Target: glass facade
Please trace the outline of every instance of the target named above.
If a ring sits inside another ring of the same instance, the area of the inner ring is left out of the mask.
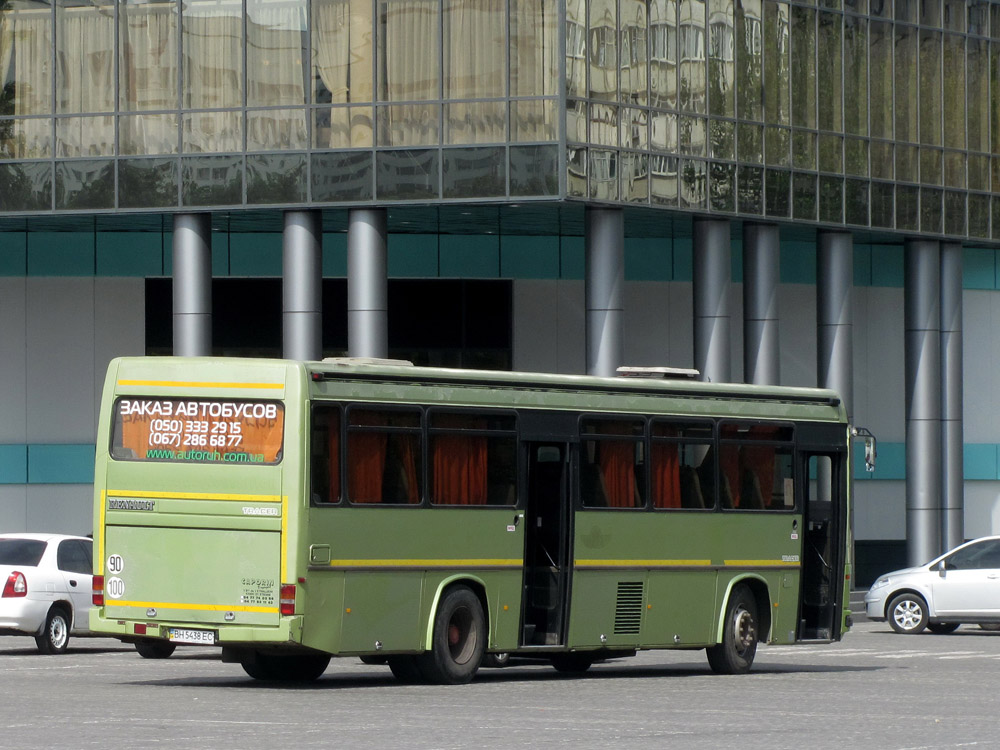
[[[1000,239],[1000,88],[1000,1],[982,0],[265,0],[0,0],[0,214],[135,210],[564,198],[987,240]]]

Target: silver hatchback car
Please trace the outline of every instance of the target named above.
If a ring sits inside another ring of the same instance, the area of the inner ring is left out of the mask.
[[[951,633],[964,623],[975,623],[988,630],[1000,629],[1000,535],[971,540],[924,565],[895,571],[879,577],[865,596],[866,612],[869,619],[888,622],[895,632],[906,634],[921,633],[925,628],[934,633]]]

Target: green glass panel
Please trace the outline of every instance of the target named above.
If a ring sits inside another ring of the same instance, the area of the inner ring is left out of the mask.
[[[114,163],[108,159],[99,161],[77,161],[57,163],[55,169],[55,208],[60,209],[97,209],[114,207]]]
[[[373,175],[373,158],[370,151],[360,152],[328,153],[312,154],[311,163],[312,200],[320,202],[368,201],[372,199],[374,194]]]
[[[896,229],[901,230],[915,231],[919,229],[920,220],[920,199],[919,188],[914,186],[896,185]]]
[[[844,182],[843,178],[820,175],[819,180],[819,215],[820,221],[832,223],[842,223],[844,219]]]
[[[844,129],[847,134],[868,135],[868,56],[869,50],[867,20],[849,15],[844,17]]]
[[[181,158],[182,206],[206,206],[238,204],[242,202],[243,170],[243,159],[238,156],[197,156]]]
[[[717,159],[735,160],[735,122],[710,119],[709,123],[710,133],[709,137],[710,149],[710,156]]]
[[[871,182],[871,225],[875,227],[892,228],[895,222],[894,187],[891,183]]]
[[[990,199],[988,195],[972,193],[968,197],[968,234],[973,237],[984,238],[989,238],[990,218]]]
[[[438,197],[440,184],[439,169],[439,155],[437,151],[429,150],[405,150],[403,151],[384,151],[376,153],[376,195],[379,200],[398,200],[431,199]]]
[[[707,202],[707,174],[705,162],[694,160],[681,160],[680,177],[679,204],[681,208],[705,209]]]
[[[765,127],[765,157],[767,165],[778,166],[791,166],[791,161],[790,155],[792,138],[791,131],[785,128],[771,127]]]
[[[966,217],[967,213],[966,196],[965,192],[951,191],[944,191],[944,233],[955,236],[964,236],[967,231]]]
[[[710,207],[712,211],[731,212],[735,211],[735,197],[734,182],[736,169],[735,165],[715,162],[710,162]]]
[[[817,160],[816,149],[816,142],[817,138],[815,133],[803,131],[793,131],[792,138],[792,142],[793,166],[799,169],[816,169]]]
[[[270,154],[266,155],[249,155],[246,162],[247,202],[255,204],[282,203],[304,203],[307,199],[307,162],[305,154]]]
[[[510,192],[512,196],[553,196],[559,193],[558,176],[558,150],[556,146],[513,146],[509,148],[510,168]]]
[[[764,209],[764,169],[760,167],[740,166],[738,172],[738,187],[737,191],[738,201],[738,209],[740,213],[762,214]]]
[[[969,38],[967,42],[967,56],[964,68],[967,78],[967,123],[968,147],[970,151],[989,152],[990,71],[988,42],[983,39]],[[945,75],[951,75],[947,70]]]
[[[868,141],[861,139],[847,138],[844,145],[845,165],[845,172],[849,175],[867,177],[869,172],[868,149]]]
[[[893,137],[893,70],[894,38],[892,25],[888,23],[872,21],[869,28],[869,39],[868,50],[870,58],[870,122],[871,136],[888,139]]]
[[[919,150],[920,172],[920,182],[925,184],[940,185],[942,180],[942,171],[943,153],[937,149],[922,147]]]
[[[945,147],[962,149],[966,147],[966,69],[965,38],[954,34],[945,34],[943,42],[944,64],[943,106],[943,134]]]
[[[966,154],[959,152],[945,152],[943,156],[944,181],[945,187],[966,188]]]
[[[52,166],[50,162],[0,162],[0,212],[7,212],[33,210],[51,210],[53,181],[52,174]]]
[[[870,184],[867,180],[846,179],[845,184],[845,219],[846,223],[859,226],[867,226],[869,222],[869,215],[870,198],[869,194]]]
[[[443,194],[446,198],[499,197],[506,194],[506,154],[504,149],[483,147],[468,149],[447,149],[442,152]]]
[[[895,140],[916,143],[918,139],[917,122],[918,77],[917,30],[911,27],[897,26],[894,31],[895,45],[895,79],[894,84],[895,124]],[[884,137],[892,137],[890,132]]]
[[[818,90],[823,93],[818,98],[818,127],[822,130],[841,131],[843,127],[842,92],[842,77],[843,73],[842,54],[842,29],[843,15],[821,11],[818,15],[818,55],[822,64],[818,65]]]
[[[797,219],[815,220],[817,208],[816,177],[811,174],[794,173],[792,181],[792,197],[793,217]]]
[[[737,156],[738,160],[745,163],[762,164],[764,160],[764,126],[747,123],[737,123]]]
[[[763,15],[762,0],[743,0],[736,6],[736,66],[737,116],[744,120],[762,121],[764,96],[763,79]]]
[[[566,0],[566,93],[568,97],[583,97],[586,93],[587,55],[587,39],[586,0]]]
[[[708,82],[709,112],[714,115],[725,117],[734,117],[736,113],[735,102],[736,81],[734,36],[735,32],[734,0],[709,0],[708,29]]]
[[[821,171],[843,173],[843,140],[841,137],[821,134],[818,139],[819,169]]]
[[[791,70],[792,102],[792,124],[799,127],[816,128],[817,88],[816,55],[817,50],[816,31],[816,10],[793,5],[791,12],[791,42],[795,63]]]
[[[698,113],[706,113],[706,7],[705,0],[680,0],[678,20],[678,44],[679,66],[678,92],[679,106],[682,111]]]
[[[920,188],[920,228],[921,232],[938,233],[943,232],[942,197],[943,190],[931,188]]]
[[[920,53],[919,57],[920,73],[919,100],[919,129],[920,143],[935,146],[942,146],[942,75],[941,70],[942,48],[942,33],[921,28],[919,36]],[[929,5],[934,3],[924,3]]]
[[[769,169],[765,171],[765,213],[770,217],[787,218],[790,214],[790,198],[791,174],[785,171]]]
[[[894,175],[894,150],[892,142],[882,141],[873,141],[870,145],[870,152],[871,176],[880,179],[893,179]]]
[[[791,113],[790,87],[791,83],[790,40],[790,23],[789,8],[786,3],[773,0],[763,0],[763,79],[766,83],[767,94],[764,100],[764,121],[770,124],[789,125]]]
[[[178,205],[178,161],[175,157],[162,159],[120,160],[118,164],[119,172],[119,205],[124,208],[143,208],[170,207]]]

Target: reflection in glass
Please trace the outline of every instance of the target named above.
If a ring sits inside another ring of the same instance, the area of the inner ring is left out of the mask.
[[[679,203],[680,207],[684,208],[705,209],[707,201],[707,179],[705,162],[685,159],[680,161],[680,180]]]
[[[586,95],[587,51],[586,0],[566,0],[566,92],[568,97],[582,97]]]
[[[764,101],[765,121],[770,124],[789,125],[791,108],[790,91],[791,74],[790,53],[790,25],[789,10],[787,4],[769,0],[764,0],[764,20],[763,43],[764,77],[767,93]]]
[[[896,185],[896,228],[900,230],[917,231],[919,227],[919,188],[914,186]]]
[[[0,162],[0,211],[5,212],[51,209],[53,180],[51,162]]]
[[[377,144],[383,146],[416,146],[437,145],[439,140],[439,117],[440,105],[436,103],[426,104],[382,106],[377,108],[376,120],[377,126]]]
[[[861,226],[868,226],[869,194],[869,183],[865,180],[857,180],[847,179],[845,183],[845,223]]]
[[[920,188],[920,232],[941,233],[943,229],[942,200],[942,190],[935,188]]]
[[[870,146],[871,156],[871,177],[878,179],[885,179],[890,180],[894,178],[894,151],[892,142],[880,141],[873,141]]]
[[[777,166],[790,166],[791,131],[785,128],[769,127],[765,127],[765,160],[768,165]]]
[[[966,157],[964,153],[954,152],[944,152],[944,183],[946,187],[962,188],[966,188]]]
[[[945,191],[944,196],[944,216],[945,220],[944,233],[951,235],[966,235],[966,195],[964,192],[950,191]]]
[[[799,131],[793,131],[792,136],[793,167],[800,169],[816,169],[816,134],[811,132]]]
[[[25,158],[51,158],[52,144],[52,132],[53,122],[52,118],[41,118],[0,120],[0,159]]]
[[[380,200],[430,199],[438,197],[440,185],[438,152],[431,150],[406,150],[402,151],[384,151],[376,153],[376,197]]]
[[[868,128],[868,45],[867,20],[848,15],[844,19],[844,128],[847,133],[867,136]]]
[[[762,4],[761,0],[743,0],[736,9],[736,18],[737,102],[737,114],[741,119],[759,121],[763,120],[763,108],[764,96],[762,71],[763,73],[763,29]]]
[[[843,223],[843,178],[820,175],[819,180],[819,215],[820,221],[835,223]]]
[[[110,115],[101,116],[58,118],[56,122],[56,157],[109,156],[114,155],[114,142],[115,136],[114,117]]]
[[[816,193],[816,177],[810,174],[794,173],[792,181],[792,196],[793,218],[799,219],[812,220],[816,219],[817,198]]]
[[[224,152],[241,151],[243,147],[243,112],[199,112],[183,114],[182,147],[184,152]]]
[[[238,204],[242,202],[242,156],[201,156],[199,157],[182,157],[181,162],[182,194],[181,204],[185,206],[209,206]]]
[[[708,79],[710,114],[728,117],[735,117],[734,28],[735,24],[733,0],[709,0],[708,31],[709,36],[708,53]]]
[[[645,154],[625,152],[620,155],[621,161],[621,199],[628,202],[643,203],[648,202],[649,181],[648,164],[649,157]]]
[[[968,195],[968,232],[970,236],[982,238],[989,238],[989,222],[990,200],[989,195],[975,194]]]
[[[786,218],[790,215],[790,202],[789,198],[791,178],[790,173],[781,170],[765,169],[765,212],[767,216]]]
[[[895,137],[897,141],[917,142],[917,80],[917,57],[916,28],[898,26],[895,30]]]
[[[586,148],[569,147],[567,157],[567,195],[575,197],[586,197],[587,191],[587,162],[588,156]]]
[[[968,187],[972,190],[988,191],[990,182],[989,179],[989,157],[982,155],[977,155],[973,154],[968,156]]]
[[[710,162],[710,209],[717,211],[731,212],[735,210],[735,195],[734,184],[736,168],[733,164]]]
[[[943,142],[942,137],[942,94],[941,59],[941,33],[921,29],[920,34],[920,51],[919,126],[920,143],[928,145],[941,146]]]
[[[120,59],[119,64],[119,102],[122,111],[175,109],[179,106],[177,60],[179,24],[177,3],[172,0],[120,0],[119,5]],[[151,150],[146,153],[166,153],[168,152]],[[158,139],[156,148],[164,148]],[[142,153],[141,149],[130,153]]]
[[[587,136],[588,118],[587,116],[588,106],[587,102],[580,100],[568,100],[566,104],[566,124],[567,140],[571,142],[584,142],[588,140]]]
[[[246,19],[247,41],[247,105],[252,106],[293,106],[306,104],[306,80],[305,51],[306,9],[305,0],[247,0]]]
[[[270,154],[246,156],[247,203],[261,204],[274,203],[301,203],[307,201],[306,158],[304,154]]]
[[[990,99],[989,84],[989,53],[987,40],[969,38],[967,42],[967,64],[963,67],[967,72],[967,107],[968,147],[970,151],[989,152],[989,103]]]
[[[893,30],[890,23],[872,21],[870,25],[870,39],[868,47],[870,58],[870,126],[872,137],[893,138]]]
[[[617,83],[618,65],[617,20],[617,0],[590,0],[589,26],[588,30],[589,84],[589,97],[594,99],[618,101]]]
[[[241,107],[243,103],[243,18],[242,3],[235,0],[191,0],[184,4],[182,12],[182,45],[183,106],[188,109]],[[201,150],[223,150],[214,148],[205,148]]]
[[[589,139],[592,144],[607,146],[618,146],[619,112],[619,107],[610,104],[594,103],[590,105],[590,116]]]
[[[510,0],[510,23],[511,27],[510,52],[510,92],[512,96],[543,95],[550,96],[556,94],[559,74],[558,53],[558,16],[556,3],[541,3],[530,0]]]
[[[312,200],[319,202],[365,201],[374,198],[373,173],[374,169],[372,153],[365,152],[313,154],[312,159],[311,179],[312,183]]]
[[[506,157],[503,147],[496,148],[447,149],[442,152],[443,165],[443,197],[449,198],[496,197],[506,195]]]
[[[282,150],[302,150],[308,148],[308,133],[306,119],[306,111],[302,109],[270,109],[268,110],[248,110],[247,115],[247,151]]]
[[[152,114],[125,116],[119,117],[120,154],[125,155],[139,155],[172,154],[178,152],[178,119],[175,113],[169,114]]]
[[[107,160],[57,162],[55,168],[55,209],[101,209],[114,207],[114,162]]]
[[[372,42],[373,36],[372,0],[313,0],[311,24],[313,103],[372,103],[372,87],[374,75]],[[366,133],[370,144],[371,130],[370,122]],[[353,142],[353,134],[346,141]]]
[[[949,34],[944,36],[943,52],[944,56],[943,116],[943,142],[946,147],[964,149],[966,145],[966,70],[965,37]]]
[[[868,177],[868,143],[865,139],[849,138],[845,140],[844,152],[845,158],[845,171],[847,174],[864,177]]]
[[[650,73],[650,87],[653,107],[677,108],[677,0],[649,0]]]
[[[895,145],[896,160],[896,179],[901,181],[914,182],[918,181],[918,150],[917,146]]]
[[[711,158],[731,160],[735,159],[735,125],[731,121],[709,120],[710,132],[710,142],[711,150],[710,154]]]
[[[678,199],[678,173],[679,161],[676,156],[661,155],[651,155],[649,161],[650,187],[651,200],[655,204],[661,205],[676,206]]]
[[[942,153],[940,150],[923,147],[919,149],[920,161],[920,182],[925,184],[940,185],[942,180]]]
[[[653,150],[674,154],[678,153],[678,119],[676,114],[656,111],[650,113],[651,125],[651,142]]]
[[[991,232],[994,239],[1000,239],[1000,197],[992,199],[991,208]]]
[[[488,101],[486,102],[464,102],[445,104],[445,124],[444,143],[451,144],[496,143],[506,141],[507,110],[505,101]]]
[[[842,155],[843,145],[843,140],[841,137],[822,134],[818,138],[819,171],[842,173],[843,169]]]
[[[620,0],[621,32],[620,69],[620,100],[626,103],[647,104],[647,69],[648,71],[646,0]]]
[[[0,115],[12,115],[19,116],[51,113],[52,86],[51,65],[52,24],[51,5],[40,0],[24,0],[14,7],[8,2],[0,3]],[[20,137],[22,141],[34,141],[37,137],[25,131]],[[29,147],[21,146],[22,151]]]
[[[891,183],[871,182],[871,225],[875,227],[893,228],[895,219],[894,194],[894,188]]]
[[[678,44],[679,64],[678,97],[680,109],[687,112],[704,113],[706,109],[706,95],[705,28],[706,12],[704,0],[680,0],[678,23]]]
[[[513,146],[509,148],[510,170],[510,196],[553,196],[558,194],[558,149],[554,146]]]
[[[373,128],[373,106],[321,108],[314,110],[313,139],[315,148],[332,148],[371,147],[374,141]]]
[[[823,93],[818,98],[818,127],[823,130],[841,131],[843,127],[842,112],[842,87],[841,78],[843,74],[842,55],[842,15],[825,12],[818,12],[818,52],[821,63],[818,67],[818,90]]]
[[[162,159],[120,160],[118,164],[119,170],[119,205],[123,208],[147,208],[176,206],[178,201],[177,180],[178,163],[175,158]]]
[[[737,158],[743,163],[763,164],[764,160],[764,129],[761,125],[737,123]]]
[[[449,99],[462,99],[500,97],[507,95],[507,54],[506,23],[498,23],[497,18],[506,18],[506,0],[443,0],[444,98]],[[481,140],[454,141],[457,142],[484,142]]]
[[[511,129],[510,139],[514,142],[535,141],[555,141],[558,137],[557,110],[557,102],[553,100],[516,100],[511,103],[510,125]]]
[[[56,104],[58,113],[113,112],[115,108],[114,91],[114,57],[115,43],[114,4],[109,0],[59,0],[56,15]]]
[[[438,48],[439,28],[439,0],[379,0],[378,54],[378,100],[392,102],[437,99],[440,95],[440,81]]]
[[[703,156],[706,154],[707,122],[705,118],[681,117],[679,121],[679,153],[687,155]]]
[[[597,149],[591,148],[589,154],[589,196],[594,199],[605,200],[617,200],[619,195],[618,186],[618,155],[616,151]]]
[[[740,166],[738,173],[738,210],[742,213],[762,214],[764,207],[764,197],[763,193],[764,173],[763,168],[758,167]]]
[[[801,127],[816,128],[816,50],[815,9],[792,6],[791,43],[795,53],[795,63],[791,71],[792,99],[792,124]]]
[[[635,149],[648,149],[649,144],[648,129],[648,110],[637,108],[622,108],[620,126],[620,144],[624,147]]]

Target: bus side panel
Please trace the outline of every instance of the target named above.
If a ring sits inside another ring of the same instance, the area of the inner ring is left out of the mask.
[[[341,651],[345,653],[375,651],[378,641],[386,652],[413,651],[420,646],[422,628],[418,628],[423,580],[423,571],[364,571],[346,573],[341,644]]]
[[[714,570],[693,570],[652,571],[649,580],[649,609],[646,614],[642,639],[644,645],[656,647],[703,645],[714,642],[717,601],[715,593],[717,574]]]

